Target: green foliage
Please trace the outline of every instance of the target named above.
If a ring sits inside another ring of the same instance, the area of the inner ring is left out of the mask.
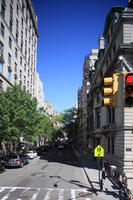
[[[60,139],[60,137],[64,137],[64,131],[60,128],[55,128],[54,130],[53,137],[51,138],[56,139],[59,137]]]
[[[3,91],[0,94],[0,141],[19,141],[20,137],[22,136],[25,140],[30,141],[36,140],[39,135],[44,135],[48,138],[52,137],[53,128],[53,124],[51,120],[46,116],[43,113],[41,109],[37,111],[37,102],[36,98],[31,98],[31,95],[24,90],[22,90],[21,86],[16,85],[12,87],[8,87],[6,91],[7,92]]]
[[[76,118],[77,114],[77,111],[75,107],[72,107],[72,108],[64,110],[64,111],[65,112],[61,113],[60,117],[61,115],[60,119],[61,117],[61,121],[64,125],[64,128],[63,128],[65,132],[66,132],[68,137],[70,138],[74,138],[75,132],[76,132],[77,124]]]

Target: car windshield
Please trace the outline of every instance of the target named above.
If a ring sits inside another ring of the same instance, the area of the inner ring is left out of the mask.
[[[17,159],[18,155],[17,157],[17,154],[11,154],[7,157],[10,159]]]

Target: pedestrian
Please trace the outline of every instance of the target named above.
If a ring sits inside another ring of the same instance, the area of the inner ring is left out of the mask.
[[[104,166],[102,169],[102,184],[105,188],[104,184],[105,186],[106,173]]]
[[[120,200],[122,195],[124,192],[124,196],[127,190],[127,178],[125,173],[123,172],[119,177],[119,184],[120,192],[119,190],[120,198]]]
[[[106,172],[104,166],[102,169],[102,179],[105,180],[106,178]]]
[[[124,172],[120,175],[119,180],[119,185],[121,190],[124,188],[122,187],[127,187],[127,178],[125,173]]]

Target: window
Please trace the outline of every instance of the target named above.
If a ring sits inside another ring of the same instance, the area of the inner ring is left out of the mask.
[[[107,40],[107,44],[111,43],[110,42],[110,37],[108,33]]]
[[[32,73],[31,75],[31,85],[32,83]]]
[[[100,128],[100,118],[101,114],[99,110],[96,110],[96,128]]]
[[[21,24],[23,30],[23,18],[21,18]]]
[[[116,44],[114,44],[113,49],[113,55],[115,55],[116,51]]]
[[[26,72],[26,64],[24,64],[24,72]]]
[[[20,70],[20,79],[22,79],[22,70]]]
[[[18,43],[18,33],[16,31],[16,43]]]
[[[10,19],[9,25],[9,29],[12,33],[13,24],[11,20]]]
[[[29,81],[27,81],[27,86],[29,90]]]
[[[115,109],[113,108],[108,108],[107,111],[107,122],[110,123],[115,123]]]
[[[14,74],[14,84],[18,83],[17,82],[17,76],[18,75]]]
[[[0,94],[2,91],[3,83],[1,79],[0,82]]]
[[[110,137],[108,137],[108,143],[107,141],[108,145],[108,153],[110,153]]]
[[[18,19],[16,19],[16,30],[18,30]]]
[[[15,46],[15,56],[17,59],[18,55],[18,50]]]
[[[0,61],[0,73],[2,73],[2,63]]]
[[[11,65],[11,56],[9,52],[8,55],[8,64]]]
[[[17,72],[17,63],[15,61],[15,64],[14,71]]]
[[[1,23],[1,34],[4,38],[4,28],[5,30],[3,23]]]
[[[19,15],[19,8],[18,3],[16,9],[17,15]]]
[[[25,28],[25,36],[27,39],[27,28]]]
[[[97,103],[100,102],[100,93],[98,91],[96,95],[98,95],[96,97]]]
[[[25,47],[27,50],[27,40],[25,40]]]
[[[22,67],[22,57],[20,55],[20,64]]]
[[[10,81],[11,75],[11,69],[12,68],[8,67],[8,72],[7,77],[8,81]]]
[[[27,50],[25,48],[25,60],[27,57]]]
[[[11,4],[10,5],[10,18],[12,18],[13,14],[13,8]]]
[[[28,14],[26,12],[26,25],[28,22]]]
[[[5,1],[2,1],[1,8],[1,14],[4,18],[5,16],[5,7],[6,9]]]
[[[12,40],[10,36],[9,37],[9,47],[11,50],[12,46]]]
[[[115,108],[112,108],[112,123],[115,123]]]
[[[26,76],[24,76],[24,84],[26,84]]]
[[[23,41],[23,31],[21,31],[21,41]]]
[[[112,137],[111,140],[111,151],[113,152],[111,152],[114,156],[114,137]]]
[[[3,57],[3,53],[4,47],[3,43],[0,41],[0,57]]]
[[[23,50],[23,42],[21,42],[21,48],[20,46],[21,49],[21,53]]]

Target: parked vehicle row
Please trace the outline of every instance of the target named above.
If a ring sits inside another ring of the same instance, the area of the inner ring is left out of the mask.
[[[31,150],[27,152],[27,154],[30,158],[31,159],[38,157],[37,156],[37,152],[35,150]]]
[[[0,170],[4,170],[5,167],[22,167],[30,162],[30,159],[32,159],[36,157],[37,157],[37,152],[36,154],[35,150],[31,150],[26,153],[21,152],[19,153],[14,153],[16,152],[11,153],[5,157],[0,156]]]
[[[2,156],[0,156],[0,171],[3,171],[4,169],[4,161]]]

